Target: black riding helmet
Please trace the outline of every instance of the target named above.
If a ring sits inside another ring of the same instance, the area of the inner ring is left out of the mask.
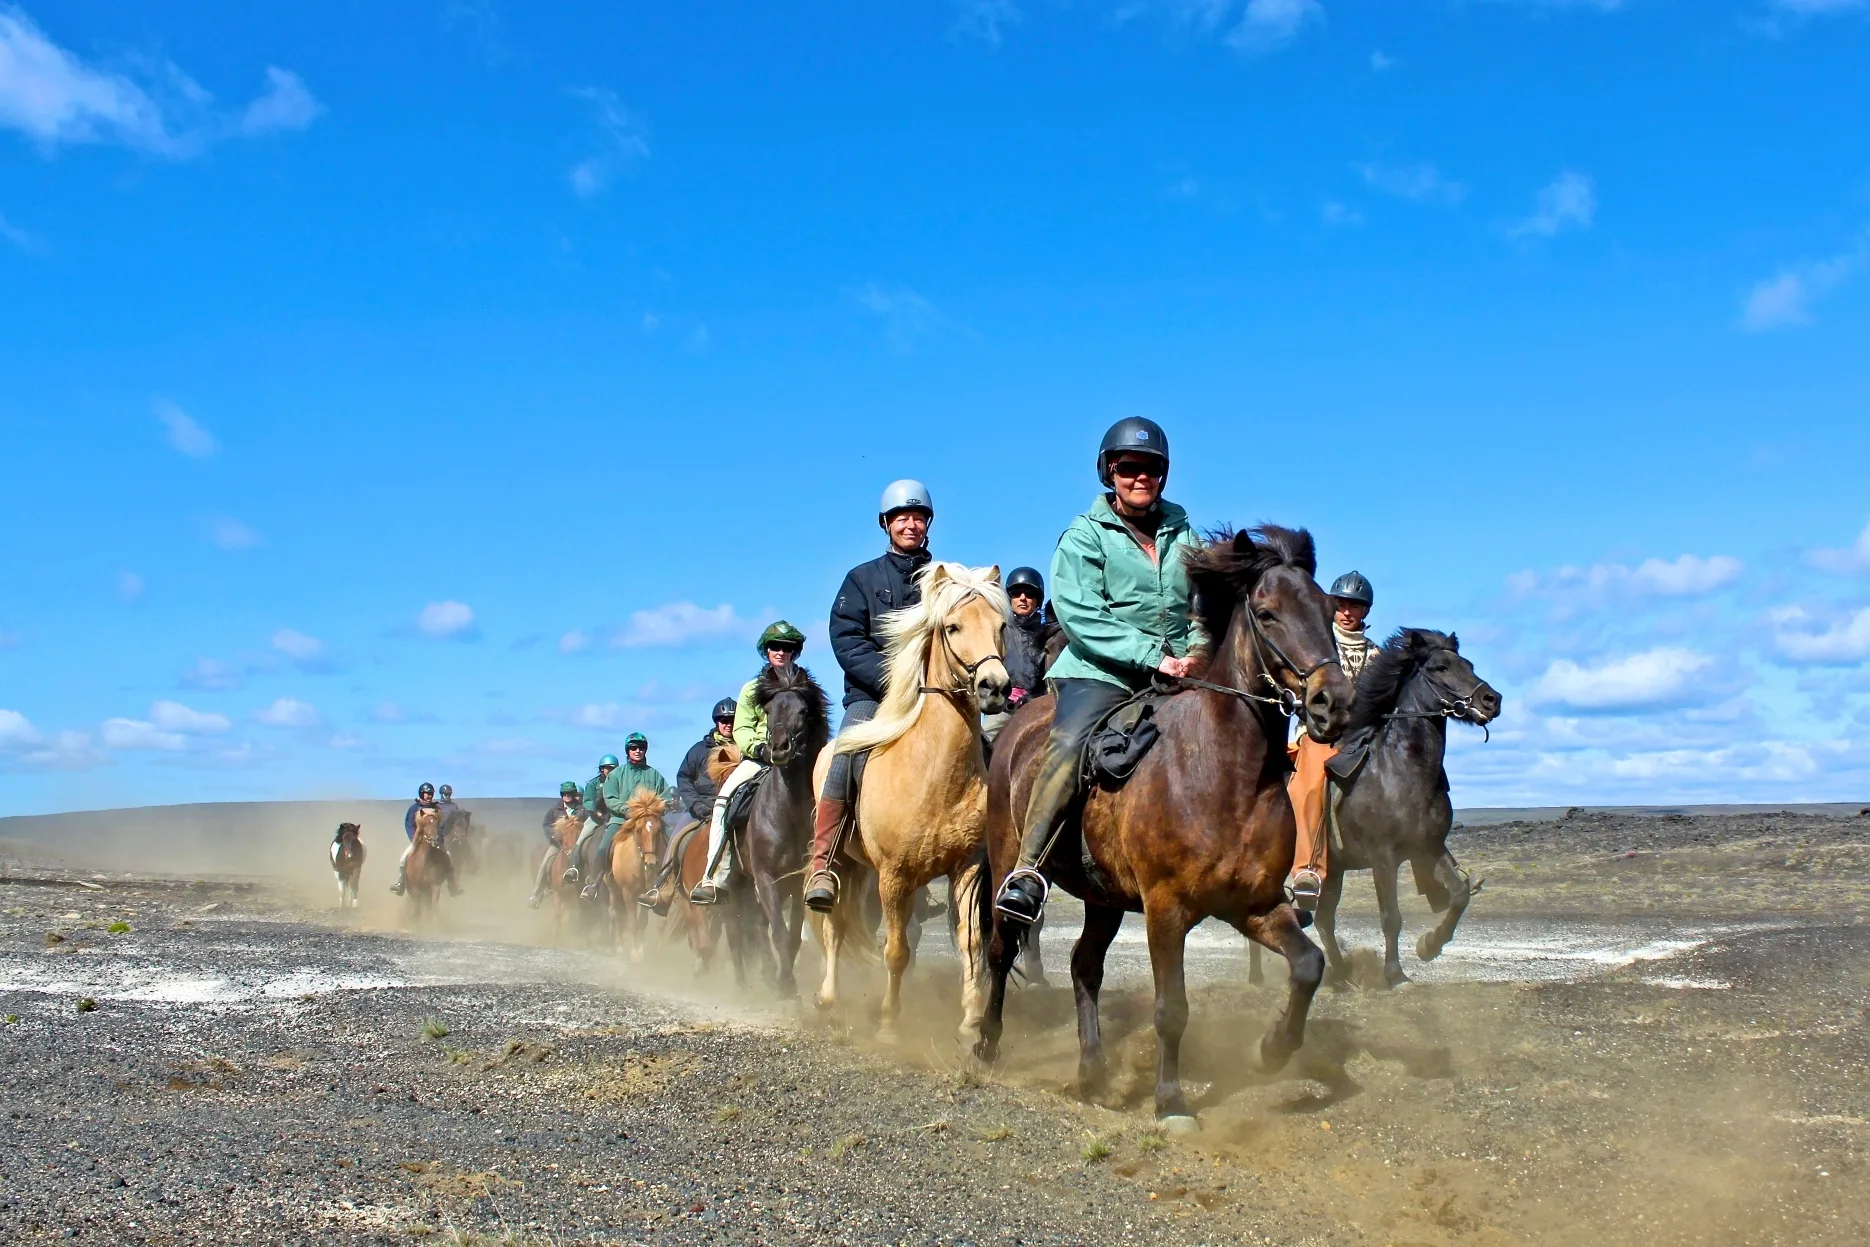
[[[433,796],[435,790],[431,783],[424,782],[420,786],[418,792],[418,798]]]
[[[1111,484],[1110,461],[1119,451],[1148,455],[1161,459],[1165,473],[1170,461],[1168,440],[1162,428],[1153,421],[1143,417],[1128,417],[1113,424],[1103,437],[1097,457],[1097,470],[1100,482],[1107,486]]]
[[[1328,592],[1329,597],[1361,603],[1367,607],[1373,605],[1374,595],[1372,584],[1360,572],[1352,570],[1334,580]]]
[[[1039,571],[1029,566],[1021,566],[1013,569],[1006,578],[1005,587],[1009,594],[1016,588],[1025,587],[1031,589],[1036,598],[1044,600],[1044,579]]]
[[[723,698],[714,705],[712,712],[712,719],[717,722],[724,720],[732,721],[735,717],[737,712],[737,702],[730,698]]]

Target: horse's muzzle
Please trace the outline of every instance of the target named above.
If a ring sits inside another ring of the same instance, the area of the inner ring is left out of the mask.
[[[1482,683],[1468,700],[1469,713],[1465,717],[1474,724],[1484,726],[1497,718],[1503,707],[1503,697],[1490,685]]]
[[[997,714],[1008,710],[1011,687],[1010,678],[1003,664],[994,664],[977,672],[973,684],[974,697],[981,714]]]
[[[1355,693],[1354,686],[1336,663],[1315,670],[1305,682],[1301,710],[1304,726],[1313,738],[1322,742],[1335,741],[1342,732],[1348,720]]]

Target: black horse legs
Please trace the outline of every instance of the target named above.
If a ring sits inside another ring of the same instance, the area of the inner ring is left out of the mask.
[[[1392,988],[1408,981],[1401,967],[1398,946],[1402,923],[1398,892],[1397,863],[1393,861],[1373,862],[1372,871],[1381,914],[1381,925],[1384,937],[1384,988]]]
[[[1445,848],[1432,867],[1434,880],[1447,895],[1447,905],[1436,927],[1422,934],[1417,940],[1416,949],[1418,957],[1424,961],[1433,960],[1452,937],[1472,895],[1468,878]]]
[[[1341,870],[1328,871],[1324,881],[1318,906],[1314,916],[1315,928],[1326,959],[1326,981],[1334,983],[1349,981],[1350,969],[1343,950],[1335,937],[1335,915],[1341,899],[1344,875]]]
[[[992,924],[987,950],[988,994],[979,1038],[974,1051],[979,1060],[991,1063],[997,1059],[999,1042],[1003,1031],[1003,1018],[1008,978],[1020,951],[1020,933],[1003,920],[997,912],[990,911]],[[981,886],[986,888],[991,880],[984,877]]]
[[[1071,969],[1080,1044],[1079,1084],[1081,1094],[1088,1097],[1102,1088],[1107,1072],[1099,1018],[1099,996],[1104,976],[1106,954],[1122,923],[1123,911],[1087,903],[1083,930],[1073,949]],[[1037,938],[1037,930],[1029,930],[1026,937],[1029,941]]]
[[[1286,1009],[1261,1040],[1260,1050],[1262,1064],[1267,1071],[1279,1070],[1302,1044],[1310,1005],[1324,974],[1325,957],[1300,928],[1296,914],[1290,905],[1280,905],[1269,913],[1248,919],[1238,926],[1248,938],[1286,957],[1289,968],[1289,994]]]

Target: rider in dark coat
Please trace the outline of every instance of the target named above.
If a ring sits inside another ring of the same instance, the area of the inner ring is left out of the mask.
[[[398,877],[391,890],[395,895],[403,895],[406,890],[406,875],[407,859],[413,850],[416,831],[416,814],[423,809],[439,809],[433,785],[426,782],[420,785],[417,798],[407,809],[405,815],[405,832],[408,844],[400,861]],[[444,861],[448,862],[445,837],[447,828],[446,810],[442,810],[443,818],[438,828],[439,842],[437,846],[442,852]],[[450,862],[447,869],[447,885],[451,895],[457,896],[461,893]]]
[[[715,727],[700,740],[690,747],[678,769],[676,787],[677,815],[688,821],[708,821],[719,786],[708,773],[708,759],[714,750],[731,744],[736,705],[733,699],[724,698],[714,706],[712,714]]]
[[[557,823],[567,817],[583,822],[585,818],[585,811],[579,786],[570,780],[560,783],[559,801],[545,811],[542,821],[542,830],[549,849],[540,864],[535,883],[535,889],[527,903],[537,909],[543,900],[549,871],[556,856],[558,844]]]
[[[926,535],[935,515],[930,493],[920,482],[906,479],[894,482],[886,488],[879,503],[878,522],[888,535],[889,547],[885,554],[848,572],[830,612],[830,637],[834,655],[845,674],[844,716],[840,728],[872,719],[884,694],[887,672],[880,623],[886,614],[919,603],[921,594],[910,578],[930,561]],[[835,903],[839,882],[830,865],[850,802],[850,754],[838,753],[830,764],[815,812],[813,867],[804,895],[805,904],[818,912],[829,912]]]

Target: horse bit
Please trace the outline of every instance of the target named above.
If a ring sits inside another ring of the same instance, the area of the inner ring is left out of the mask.
[[[1004,667],[1004,655],[990,653],[969,664],[954,651],[945,627],[936,628],[944,654],[952,667],[958,668],[965,678],[946,688],[923,684],[917,691],[922,694],[932,693],[952,697],[964,697],[972,694],[974,677],[980,668],[990,661],[1000,661]],[[950,610],[956,609],[971,599],[982,595],[977,591],[972,591],[954,603]]]
[[[1409,718],[1451,718],[1472,722],[1469,716],[1474,710],[1473,700],[1486,685],[1485,681],[1477,678],[1473,687],[1464,694],[1456,695],[1426,670],[1421,670],[1421,676],[1438,697],[1438,708],[1425,711],[1393,711],[1385,715],[1384,719]],[[1477,723],[1483,730],[1483,743],[1490,742],[1490,731],[1487,723]]]

